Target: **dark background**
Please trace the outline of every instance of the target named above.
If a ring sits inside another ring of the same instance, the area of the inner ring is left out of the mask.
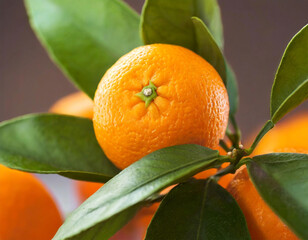
[[[239,80],[241,104],[237,119],[246,137],[269,118],[269,109],[270,93],[274,75],[286,45],[295,33],[301,29],[307,22],[308,0],[232,0],[220,0],[222,14],[224,26],[225,44],[226,55],[233,66]],[[50,60],[31,30],[27,20],[27,16],[21,0],[0,0],[0,121],[28,113],[46,111],[59,98],[77,90],[73,86]],[[139,11],[144,1],[140,0],[126,0],[129,4]],[[308,109],[307,103],[296,110]]]

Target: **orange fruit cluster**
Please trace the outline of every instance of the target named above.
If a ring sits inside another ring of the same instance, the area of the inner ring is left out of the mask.
[[[98,86],[94,101],[94,115],[93,120],[96,137],[105,154],[118,168],[123,169],[151,152],[165,147],[183,144],[197,144],[211,148],[215,148],[224,136],[228,121],[229,105],[227,91],[219,75],[211,65],[197,54],[185,48],[179,46],[163,44],[154,44],[136,48],[122,57],[106,72]]]
[[[0,236],[0,240],[50,240],[55,234],[62,223],[62,220],[59,212],[52,198],[43,186],[32,174],[10,169],[1,165],[0,166]]]
[[[110,116],[116,115],[116,122],[106,119],[108,125],[107,130],[113,128],[113,134],[117,131],[116,127],[125,126],[126,122],[120,122],[120,115],[134,117],[138,124],[130,122],[127,130],[136,131],[136,126],[140,126],[140,133],[150,134],[147,129],[156,124],[161,124],[165,119],[170,126],[174,123],[165,116],[175,116],[168,112],[168,108],[173,107],[177,110],[176,102],[181,100],[172,95],[172,91],[179,91],[182,95],[181,82],[176,81],[173,87],[165,80],[169,75],[165,71],[155,76],[157,65],[151,62],[151,48],[146,51],[137,49],[130,58],[134,58],[134,63],[140,61],[139,67],[135,70],[135,74],[129,71],[131,64],[126,56],[120,59],[114,70],[110,70],[102,80],[100,85],[99,96],[97,92],[94,117],[96,114],[96,131],[100,131],[103,123],[102,115],[108,110],[103,108],[104,104],[118,105],[123,104],[130,107],[128,112],[120,106],[116,112],[109,112]],[[262,199],[249,178],[246,168],[242,167],[235,175],[230,174],[221,178],[219,183],[223,186],[234,196],[241,208],[246,218],[249,230],[253,240],[263,239],[267,240],[290,239],[298,239],[283,222],[272,211]],[[291,152],[308,153],[308,114],[302,114],[279,125],[266,135],[256,149],[254,154],[261,154],[273,152]],[[138,239],[145,234],[146,229],[157,209],[158,203],[148,208],[144,208],[135,218],[111,239]],[[61,101],[65,104],[55,104],[61,108],[55,107],[51,109],[56,112],[91,118],[93,102],[85,94],[77,93],[78,101],[68,97]],[[82,202],[93,194],[103,184],[84,182],[77,183],[80,198]],[[148,106],[136,94],[151,81],[155,85],[158,96],[152,100]],[[73,105],[78,104],[79,100],[88,102],[88,110],[76,111],[66,111]],[[121,160],[114,161],[118,167],[124,168],[136,160],[135,154],[126,153],[130,160],[121,166]],[[217,148],[217,141],[223,134],[224,126],[220,128],[221,132],[215,135],[209,143],[211,147]],[[196,178],[206,178],[216,173],[217,169],[211,169],[195,175]],[[141,151],[145,152],[154,150],[144,149],[141,139],[132,137],[133,144],[139,143]],[[186,106],[187,111],[191,111],[192,104],[196,104],[195,100],[182,103]],[[125,131],[117,134],[118,139],[130,139]],[[183,112],[179,110],[181,114],[172,120],[185,122]],[[113,93],[112,98],[103,99],[102,95],[106,93],[105,90]],[[147,71],[142,67],[142,61],[152,63]],[[118,86],[113,87],[112,77],[114,77],[122,83]],[[142,80],[135,86],[131,78]],[[195,131],[194,127],[186,125],[187,129],[191,132]],[[180,46],[174,54],[179,54],[182,50]],[[139,60],[138,54],[143,56],[146,60]],[[101,133],[96,133],[99,140],[104,141],[98,137]],[[176,131],[169,133],[177,135]],[[223,150],[219,149],[220,153],[224,154]],[[162,92],[162,99],[158,98]],[[195,137],[190,135],[189,140]],[[163,125],[159,130],[165,129]],[[83,114],[90,111],[91,114]],[[221,92],[225,93],[223,87]],[[216,122],[213,118],[212,124]],[[105,152],[106,147],[102,146]],[[150,121],[151,117],[155,120]],[[199,131],[207,131],[202,129]]]

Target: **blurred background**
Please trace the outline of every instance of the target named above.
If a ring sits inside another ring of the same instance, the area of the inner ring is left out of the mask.
[[[270,0],[239,0],[235,1],[225,0],[219,0],[224,25],[225,53],[234,69],[238,79],[240,95],[240,109],[236,117],[243,132],[244,139],[261,127],[265,121],[269,119],[269,109],[270,93],[275,73],[285,48],[287,44],[295,33],[301,29],[308,21],[307,11],[308,7],[308,0]],[[71,84],[51,61],[31,30],[22,1],[0,0],[0,122],[23,114],[35,112],[46,112],[56,100],[76,90],[76,88]],[[73,182],[57,176],[49,176],[41,175],[40,177],[48,186],[55,196],[62,210],[66,214],[77,206],[77,202],[74,197]],[[125,1],[140,13],[144,0],[127,0]],[[308,108],[307,102],[291,114]]]

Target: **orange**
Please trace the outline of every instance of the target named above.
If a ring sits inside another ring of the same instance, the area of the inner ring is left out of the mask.
[[[87,95],[82,92],[76,92],[60,99],[51,107],[49,111],[53,113],[71,115],[88,118],[92,119],[93,115],[93,102]]]
[[[82,181],[76,181],[76,184],[77,192],[80,202],[83,202],[98,190],[99,188],[103,186],[103,184],[101,183],[92,182]]]
[[[91,115],[93,107],[93,102],[84,94],[80,92],[70,95],[59,100],[51,107],[50,111],[56,113],[72,115],[91,118]],[[140,239],[144,236],[147,228],[153,216],[159,205],[158,203],[148,207],[144,208],[125,226],[117,233],[110,239],[116,240],[127,239],[127,240]],[[103,184],[99,183],[80,181],[76,182],[76,186],[78,195],[80,202],[84,201],[97,191]],[[216,173],[218,171],[215,169],[211,169],[202,172],[194,176],[199,179],[202,178],[207,178]],[[229,183],[231,174],[223,177],[219,182],[224,187]],[[222,149],[217,147],[221,154],[226,154]],[[165,189],[163,193],[167,193]]]
[[[279,218],[268,206],[261,197],[254,186],[249,177],[246,167],[242,167],[242,168],[238,170],[233,179],[228,186],[227,189],[233,196],[239,205],[245,216],[250,234],[252,240],[289,240],[298,239],[290,230]]]
[[[62,223],[62,220],[58,210],[53,200],[42,184],[31,174],[10,169],[0,165],[0,240],[50,240],[55,234]]]
[[[308,112],[304,112],[289,118],[278,124],[263,138],[255,150],[253,154],[256,155],[264,154],[274,152],[283,152],[304,153],[308,154]]]
[[[211,148],[215,148],[224,135],[228,120],[229,106],[227,91],[219,75],[211,65],[198,55],[189,50],[179,46],[163,44],[154,44],[136,48],[119,59],[106,73],[100,82],[94,98],[94,114],[93,121],[97,140],[109,159],[119,168],[123,169],[153,151],[170,146],[184,144],[197,144]]]
[[[237,201],[242,209],[247,221],[248,227],[253,239],[276,240],[287,240],[298,239],[291,231],[266,204],[260,196],[249,178],[246,168],[242,168],[237,173],[227,188]],[[254,151],[254,155],[264,154],[274,152],[285,152],[304,153],[308,154],[308,113],[301,113],[280,123],[265,136]]]

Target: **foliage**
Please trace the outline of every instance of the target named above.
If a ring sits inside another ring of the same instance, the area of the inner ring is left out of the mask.
[[[59,67],[70,79],[75,84],[88,95],[93,98],[95,91],[100,80],[105,71],[114,64],[117,59],[137,46],[141,45],[141,41],[138,34],[139,18],[138,14],[131,9],[120,0],[115,0],[111,1],[105,0],[91,0],[91,3],[87,0],[43,0],[25,0],[25,2],[31,25],[40,40],[45,47],[50,56]]]
[[[179,240],[194,239],[250,239],[244,216],[236,202],[229,193],[212,179],[206,180],[195,180],[183,183],[171,190],[169,194],[165,197],[155,215],[150,225],[146,236],[146,240],[163,239],[175,239]],[[186,223],[189,218],[189,224]]]
[[[308,49],[308,25],[307,25],[297,33],[290,42],[287,47],[281,61],[275,77],[274,83],[272,88],[271,101],[271,118],[274,123],[278,122],[282,117],[294,108],[304,101],[308,99],[308,55],[307,57]]]
[[[52,59],[79,88],[92,97],[103,74],[119,57],[141,44],[139,31],[144,44],[159,43],[176,44],[190,49],[204,58],[213,65],[224,81],[228,89],[230,104],[230,119],[235,131],[226,131],[234,148],[231,154],[221,157],[217,151],[195,145],[182,145],[161,149],[144,157],[121,172],[110,162],[98,145],[94,134],[91,120],[67,116],[46,114],[29,115],[9,121],[0,124],[0,163],[12,168],[37,173],[56,173],[70,178],[101,182],[108,182],[69,216],[54,238],[58,240],[71,239],[108,239],[127,222],[131,219],[138,210],[145,205],[161,200],[160,191],[172,184],[180,183],[163,200],[149,228],[146,239],[185,239],[189,236],[193,239],[250,239],[243,215],[233,198],[215,182],[223,175],[234,172],[242,165],[247,164],[250,175],[261,196],[268,204],[300,238],[307,239],[308,207],[306,200],[308,196],[308,155],[291,153],[287,154],[272,154],[253,157],[248,157],[265,134],[286,114],[308,98],[308,25],[298,32],[291,41],[286,49],[276,74],[271,95],[271,117],[259,133],[251,147],[247,149],[240,148],[240,132],[234,118],[238,105],[238,93],[235,75],[223,54],[223,34],[219,7],[216,0],[179,0],[176,5],[173,0],[146,0],[141,17],[120,0],[25,0],[26,5],[32,27]],[[190,179],[194,174],[209,168],[219,168],[223,162],[230,162],[229,166],[220,170],[217,174],[206,180],[197,181]]]

